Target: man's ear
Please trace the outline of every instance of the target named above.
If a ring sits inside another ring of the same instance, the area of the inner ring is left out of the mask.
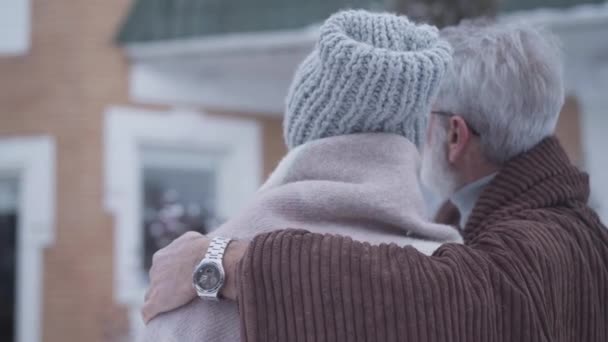
[[[467,129],[467,125],[465,121],[462,117],[458,116],[453,116],[449,119],[448,142],[448,159],[450,163],[454,164],[461,160],[463,156],[471,138],[469,130]]]

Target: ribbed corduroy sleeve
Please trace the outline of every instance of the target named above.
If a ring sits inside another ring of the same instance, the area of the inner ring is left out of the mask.
[[[489,254],[480,249],[459,245],[446,245],[431,257],[423,255],[411,247],[402,248],[395,245],[374,246],[338,236],[313,234],[295,230],[286,230],[256,236],[240,267],[239,307],[241,312],[243,341],[252,342],[281,341],[467,341],[537,341],[538,334],[546,329],[539,315],[544,308],[538,308],[533,299],[538,297],[541,285],[537,283],[543,259],[526,242],[507,234],[502,238],[490,238],[480,244],[497,252]],[[548,265],[547,272],[560,272]]]

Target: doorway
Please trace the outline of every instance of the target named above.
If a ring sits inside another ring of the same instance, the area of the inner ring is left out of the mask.
[[[3,341],[12,342],[16,340],[16,304],[17,292],[16,284],[17,266],[17,250],[18,198],[18,184],[17,179],[0,175],[0,335]]]

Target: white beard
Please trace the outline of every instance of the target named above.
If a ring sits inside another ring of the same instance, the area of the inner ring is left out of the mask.
[[[447,134],[442,128],[436,127],[431,134],[430,139],[426,142],[422,152],[422,156],[420,174],[420,178],[423,185],[438,196],[444,201],[448,199],[456,190],[458,182],[456,177],[452,170],[448,161],[447,142]]]

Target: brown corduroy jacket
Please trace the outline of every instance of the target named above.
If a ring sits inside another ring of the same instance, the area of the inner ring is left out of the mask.
[[[255,238],[240,266],[239,308],[242,322],[242,340],[249,342],[284,341],[411,341],[422,342],[451,341],[473,342],[504,341],[564,341],[608,342],[608,232],[587,204],[589,193],[588,176],[573,167],[556,139],[548,138],[532,150],[507,163],[481,196],[464,230],[466,245],[446,244],[429,257],[409,247],[400,248],[395,245],[373,246],[337,236],[313,234],[298,230],[287,230],[260,235]]]

